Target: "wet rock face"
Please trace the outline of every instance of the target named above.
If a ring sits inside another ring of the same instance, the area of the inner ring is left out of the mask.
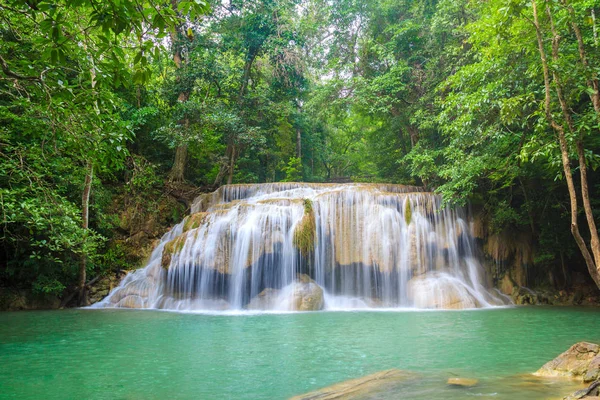
[[[292,284],[282,289],[266,288],[249,302],[245,309],[254,310],[276,310],[299,311],[316,311],[324,309],[324,298],[323,289],[313,280],[308,275],[300,274]]]
[[[459,282],[444,274],[430,273],[413,278],[409,281],[408,288],[409,297],[413,302],[415,306],[420,308],[441,309],[456,309],[475,308],[479,306],[477,299],[471,295],[465,287],[461,286]]]
[[[355,299],[362,305],[380,301],[388,307],[408,307],[461,309],[499,305],[509,302],[489,290],[469,232],[468,214],[465,210],[444,208],[440,197],[417,188],[395,185],[331,185],[287,183],[283,184],[232,185],[199,197],[192,208],[192,213],[162,237],[145,268],[119,287],[123,289],[133,280],[147,282],[138,286],[131,285],[102,304],[115,307],[125,296],[136,295],[142,297],[145,306],[164,308],[172,304],[161,299],[172,296],[180,310],[187,302],[195,307],[196,301],[223,299],[234,309],[321,310],[324,306],[324,292],[342,300]],[[410,277],[419,277],[412,282],[412,296],[407,295]],[[307,276],[295,278],[298,272],[310,274],[314,281]],[[438,276],[430,276],[435,270]],[[138,305],[131,300],[127,304]]]
[[[127,308],[134,308],[138,309],[144,307],[144,303],[143,298],[137,295],[127,295],[127,296],[121,299],[117,304],[118,307]]]
[[[599,378],[600,372],[600,346],[596,344],[585,342],[579,342],[553,360],[547,363],[533,375],[548,377],[565,377],[580,380],[584,382],[591,382]]]

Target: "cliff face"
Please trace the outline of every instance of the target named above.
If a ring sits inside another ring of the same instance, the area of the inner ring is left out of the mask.
[[[511,297],[515,304],[594,305],[600,304],[600,292],[588,274],[583,261],[578,259],[576,254],[571,254],[570,259],[557,248],[552,254],[541,255],[539,240],[530,230],[508,229],[497,231],[492,230],[489,218],[482,209],[474,208],[472,222],[473,233],[484,259],[484,265],[493,285],[506,295]]]

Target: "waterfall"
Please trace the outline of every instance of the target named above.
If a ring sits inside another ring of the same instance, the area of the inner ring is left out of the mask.
[[[476,308],[502,305],[506,302],[489,286],[476,249],[467,212],[461,208],[442,207],[441,198],[418,187],[386,184],[336,184],[272,183],[247,185],[226,185],[212,193],[199,196],[191,208],[191,214],[164,236],[154,250],[146,267],[129,274],[97,307],[151,308],[181,310],[302,310],[380,308],[422,308],[445,309]]]

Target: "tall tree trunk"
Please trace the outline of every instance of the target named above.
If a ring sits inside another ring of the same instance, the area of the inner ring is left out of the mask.
[[[231,185],[233,181],[233,177],[235,166],[236,156],[237,158],[236,152],[236,148],[235,144],[232,144],[231,149],[230,162],[228,170],[228,174],[227,185]]]
[[[185,142],[176,147],[174,162],[172,167],[169,173],[169,182],[184,182],[185,179],[184,176],[187,159],[188,146]],[[183,103],[187,101],[189,97],[189,93],[181,92],[178,98],[179,103]],[[185,129],[189,129],[189,119],[185,118],[184,120],[180,121],[180,123]]]
[[[570,164],[568,146],[563,126],[557,123],[552,115],[551,104],[551,90],[549,69],[544,44],[541,27],[539,22],[537,6],[536,0],[532,0],[534,23],[542,67],[544,79],[545,96],[544,107],[546,118],[558,137],[561,153],[561,159],[569,193],[571,218],[571,232],[585,260],[590,274],[600,289],[600,273],[597,269],[595,264],[584,240],[580,233],[577,218],[578,209],[577,198],[577,194],[573,180]],[[566,104],[562,95],[562,89],[555,70],[553,76],[561,108]],[[553,57],[558,55],[558,43],[556,35],[553,35]],[[566,119],[569,124],[570,116],[567,111]]]
[[[184,182],[184,177],[188,148],[187,143],[180,143],[176,149],[174,162],[171,170],[169,173],[169,181],[174,182]],[[179,42],[183,36],[181,31],[181,27],[179,24],[175,29],[170,32],[170,37],[173,44],[173,60],[178,70],[182,68],[184,61],[182,55],[181,46]],[[189,99],[189,92],[183,91],[178,94],[178,102],[183,103]],[[177,13],[177,0],[172,0],[171,2],[173,9]],[[189,125],[189,120],[186,119],[179,122],[187,128]]]
[[[238,105],[241,110],[244,96],[246,92],[250,78],[250,74],[253,63],[257,55],[257,51],[248,55],[244,66],[242,79],[237,99]],[[240,151],[236,144],[236,138],[232,137],[229,141],[226,154],[227,154],[229,162],[227,169],[228,175],[227,180],[227,184],[232,184],[236,161]]]
[[[576,147],[578,155],[580,179],[582,201],[590,235],[590,245],[593,256],[593,260],[589,253],[587,246],[583,241],[588,256],[589,262],[586,260],[590,274],[600,289],[600,241],[597,230],[590,201],[587,176],[587,169],[584,149],[581,136],[576,143]],[[571,134],[575,134],[575,128],[569,107],[563,94],[562,84],[556,68],[553,71],[553,78],[555,82],[555,88],[564,118]],[[552,35],[552,57],[554,62],[558,64],[559,60],[559,48],[560,36],[556,29],[548,0],[546,0],[546,11],[549,19]],[[592,102],[596,111],[600,111],[600,108],[596,109],[600,104],[600,98],[597,98],[597,91],[596,95],[592,95]],[[582,62],[586,62],[584,49],[580,47]]]
[[[89,160],[86,167],[86,172],[82,197],[82,227],[84,231],[84,234],[87,238],[87,231],[89,227],[89,202],[93,177],[93,165]],[[79,298],[78,302],[79,306],[84,306],[88,305],[86,286],[87,255],[83,251],[80,260],[79,283]]]
[[[301,130],[298,128],[296,128],[296,132],[297,150],[297,158],[301,160],[302,158],[302,149],[301,134]]]
[[[174,163],[171,170],[169,174],[169,180],[172,182],[184,182],[184,174],[187,157],[187,145],[181,145],[176,148]]]

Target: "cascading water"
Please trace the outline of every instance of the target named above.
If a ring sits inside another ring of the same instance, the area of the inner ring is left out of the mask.
[[[479,308],[505,304],[505,300],[494,291],[488,291],[484,272],[478,260],[466,213],[460,208],[442,208],[439,196],[425,192],[419,187],[376,184],[328,184],[274,183],[250,185],[226,185],[213,193],[198,197],[192,207],[192,213],[163,237],[146,267],[132,273],[96,307],[152,308],[186,310],[303,310],[377,308]]]

